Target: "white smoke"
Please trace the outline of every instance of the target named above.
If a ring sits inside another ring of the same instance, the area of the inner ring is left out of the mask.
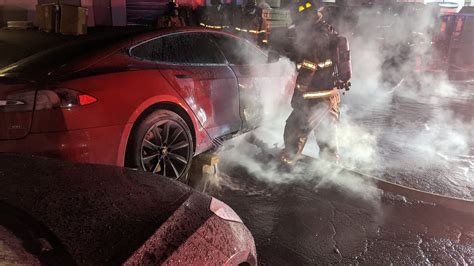
[[[371,9],[358,12],[354,23],[338,23],[345,26],[338,31],[350,39],[353,65],[352,89],[343,98],[341,106],[341,119],[338,130],[338,137],[343,166],[370,173],[382,173],[384,169],[403,168],[407,159],[427,167],[438,164],[440,158],[468,155],[470,151],[470,140],[474,138],[472,120],[459,118],[449,105],[443,105],[446,99],[473,97],[468,93],[462,92],[450,83],[444,75],[431,75],[415,72],[415,67],[420,64],[419,59],[428,59],[430,50],[431,32],[436,25],[430,9],[415,19],[412,11],[394,14],[389,10]],[[381,194],[368,182],[346,172],[340,172],[326,163],[320,161],[309,167],[296,167],[290,174],[278,168],[278,160],[267,160],[260,158],[261,152],[257,147],[246,142],[243,136],[227,142],[220,151],[223,167],[243,166],[256,177],[266,182],[274,184],[293,182],[299,180],[320,178],[318,186],[336,186],[355,195],[369,200],[378,199]],[[255,131],[256,136],[277,153],[283,146],[283,132],[286,119],[291,111],[288,98],[281,101],[284,87],[281,80],[264,80],[266,90],[262,98],[266,114],[264,126]],[[377,147],[384,144],[381,140],[395,143],[407,157],[403,161],[384,161],[383,150]],[[426,121],[414,121],[410,124],[400,123],[395,118],[387,128],[386,123],[393,115],[394,110],[406,112],[407,116],[416,116],[427,110]],[[303,153],[318,158],[318,148],[314,140],[314,136],[310,136]],[[283,60],[278,75],[291,75],[295,65]],[[409,110],[397,105],[399,100],[415,102],[421,106],[419,110]],[[442,106],[436,108],[430,106]]]
[[[380,197],[380,193],[368,180],[362,179],[358,175],[340,171],[327,162],[321,161],[308,165],[295,167],[291,172],[282,171],[279,167],[279,153],[284,146],[283,139],[283,132],[286,120],[292,110],[290,103],[292,91],[288,92],[287,88],[293,88],[294,78],[290,78],[295,74],[295,65],[285,57],[279,60],[279,67],[275,69],[274,77],[283,77],[279,79],[259,78],[255,87],[261,88],[261,96],[259,100],[264,102],[264,125],[253,132],[271,154],[267,154],[258,147],[246,141],[246,135],[235,138],[226,142],[219,152],[221,160],[220,168],[224,173],[238,166],[243,166],[252,175],[267,183],[275,185],[303,180],[310,181],[317,181],[314,186],[315,190],[323,188],[336,186],[343,189],[354,196],[358,196],[371,201]],[[342,132],[351,131],[354,135],[341,135],[338,142],[343,146],[350,145],[352,148],[350,156],[358,159],[353,161],[354,165],[361,161],[369,162],[374,160],[374,151],[366,147],[376,146],[374,137],[348,119],[339,125]],[[318,148],[311,135],[304,153],[318,158]]]
[[[384,150],[367,143],[366,149],[372,151],[374,160],[362,160],[362,164],[355,166],[369,172],[383,173],[387,169],[402,169],[409,167],[427,169],[439,165],[441,159],[469,155],[474,130],[472,117],[462,118],[452,104],[458,102],[472,108],[472,91],[464,90],[450,83],[444,73],[430,74],[416,71],[428,63],[434,51],[431,46],[432,34],[439,25],[434,15],[436,10],[430,8],[414,11],[407,8],[402,12],[394,13],[390,10],[371,9],[361,11],[357,17],[356,30],[349,30],[343,34],[350,36],[354,71],[353,88],[344,99],[345,117],[357,125],[380,146],[390,143],[403,154],[402,158],[392,158],[382,162]],[[343,151],[360,155],[364,154],[352,149],[356,143],[344,145],[348,150]],[[357,136],[347,131],[348,135],[339,137],[351,139]],[[380,123],[382,128],[373,127]],[[434,181],[438,176],[430,176]],[[391,121],[386,129],[387,120]]]

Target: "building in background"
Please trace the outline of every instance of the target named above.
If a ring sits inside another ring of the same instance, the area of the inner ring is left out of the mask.
[[[0,25],[5,26],[7,21],[35,21],[35,8],[38,0],[0,0]]]
[[[7,21],[30,21],[35,23],[36,19],[36,4],[47,4],[51,3],[56,4],[62,4],[80,6],[88,8],[88,26],[124,26],[127,24],[126,15],[127,14],[126,5],[128,0],[0,0],[0,25],[5,26]]]
[[[121,26],[139,24],[150,24],[165,12],[168,0],[0,0],[0,26],[5,26],[7,21],[28,21],[35,22],[36,17],[35,8],[37,4],[46,3],[60,3],[76,5],[88,8],[88,26]],[[354,6],[370,4],[379,4],[401,2],[438,3],[442,6],[452,8],[454,5],[457,12],[464,6],[474,6],[474,0],[320,0],[322,2],[345,6]],[[210,5],[210,0],[177,0],[178,5],[184,7],[194,9],[198,7]],[[266,2],[273,8],[286,8],[291,2],[291,0],[267,0]],[[238,7],[244,4],[245,0],[223,0],[224,3],[233,6]]]

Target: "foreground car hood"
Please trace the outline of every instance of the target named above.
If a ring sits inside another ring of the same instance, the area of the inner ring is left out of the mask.
[[[32,219],[48,228],[65,248],[77,264],[117,264],[125,261],[179,209],[185,208],[189,215],[179,232],[173,232],[177,237],[168,243],[163,252],[163,256],[169,255],[212,215],[209,209],[211,197],[196,192],[184,185],[169,179],[120,168],[94,165],[77,165],[39,157],[0,154],[0,181],[2,185],[0,192],[0,202],[30,215]]]

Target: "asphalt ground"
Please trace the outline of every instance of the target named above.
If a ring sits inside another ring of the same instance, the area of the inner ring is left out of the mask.
[[[311,162],[299,164],[297,171],[286,173],[275,170],[273,158],[268,159],[264,153],[238,140],[225,146],[220,153],[220,175],[210,179],[206,192],[226,202],[239,214],[254,236],[260,263],[264,265],[303,265],[326,264],[440,264],[445,265],[458,264],[469,265],[474,263],[474,241],[473,172],[472,113],[474,100],[472,87],[467,87],[464,96],[441,97],[435,95],[417,100],[412,97],[394,93],[389,102],[366,104],[350,110],[359,114],[351,117],[360,130],[352,131],[355,141],[349,143],[356,146],[365,139],[360,132],[377,134],[372,146],[361,149],[371,148],[377,156],[376,160],[357,162],[347,167],[376,177],[381,181],[360,178],[360,174],[343,174],[337,171],[317,170],[327,168]],[[270,150],[277,152],[282,146],[274,136],[282,132],[283,119],[273,121],[270,131],[263,131],[257,134]],[[317,146],[310,140],[303,152],[317,158]],[[344,166],[344,155],[351,157],[349,147],[342,147]],[[450,114],[444,119],[438,119],[440,115]],[[464,149],[456,149],[459,144]]]
[[[279,184],[264,182],[242,167],[228,166],[221,164],[220,174],[213,186],[209,186],[206,192],[228,203],[241,217],[254,236],[261,265],[298,265],[363,263],[368,264],[429,264],[440,263],[444,265],[474,263],[474,214],[455,210],[434,204],[371,188],[365,193],[354,191],[348,187],[325,181],[322,177],[309,174],[312,170],[301,170],[302,177],[295,181]],[[357,176],[347,177],[356,180]],[[366,183],[369,188],[374,184]]]

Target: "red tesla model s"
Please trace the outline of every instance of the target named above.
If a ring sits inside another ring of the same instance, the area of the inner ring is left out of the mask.
[[[266,54],[248,41],[227,33],[204,29],[169,29],[149,32],[104,35],[100,37],[86,38],[35,54],[0,69],[0,151],[28,153],[60,158],[72,161],[128,166],[174,178],[184,177],[193,156],[210,149],[225,138],[256,128],[259,124],[265,111],[261,98],[270,90],[275,90],[275,86],[267,86],[269,81],[281,80],[280,84],[291,84],[291,77],[282,75],[281,60],[269,60]],[[285,88],[277,88],[274,94],[288,95],[290,85]]]

